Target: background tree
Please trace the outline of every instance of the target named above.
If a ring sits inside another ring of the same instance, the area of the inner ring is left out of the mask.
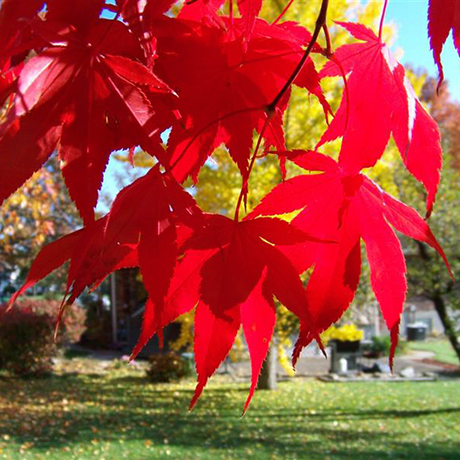
[[[437,82],[433,78],[429,78],[424,85],[421,93],[424,101],[428,104],[431,113],[441,130],[445,155],[443,173],[436,206],[430,221],[433,230],[444,248],[457,281],[460,279],[460,248],[458,243],[460,223],[460,132],[458,128],[460,124],[460,104],[451,98],[447,83],[444,83],[436,95]],[[404,239],[404,244],[408,253],[407,261],[408,269],[409,295],[422,296],[432,301],[444,327],[446,334],[460,361],[460,285],[449,277],[431,250],[423,245]],[[424,193],[416,183],[409,178],[401,168],[395,168],[395,177],[402,199],[419,209],[423,207]]]
[[[11,295],[24,280],[32,262],[43,245],[52,241],[77,229],[83,223],[69,196],[55,159],[52,159],[15,193],[9,197],[0,209],[0,299]],[[56,295],[62,295],[65,285],[65,270],[61,269],[48,278],[42,281],[40,285],[48,288],[52,287]]]

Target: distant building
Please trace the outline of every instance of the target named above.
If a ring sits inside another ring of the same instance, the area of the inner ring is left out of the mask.
[[[143,285],[137,268],[119,270],[112,274],[111,283],[111,307],[112,319],[113,343],[122,347],[129,354],[136,344],[141,330],[145,303],[147,299],[147,294]],[[170,342],[176,340],[179,335],[180,329],[180,324],[174,323],[164,329],[164,348],[167,349]],[[144,349],[140,356],[147,356],[153,353],[160,351],[159,347],[158,338],[154,337]]]
[[[415,323],[422,323],[426,325],[427,329],[427,335],[438,335],[444,333],[444,328],[432,302],[425,298],[413,298],[406,301],[401,319],[400,332],[403,338],[406,336],[406,329],[408,324]],[[347,322],[355,324],[364,332],[364,340],[369,340],[376,335],[385,335],[389,333],[377,302],[357,308],[352,307],[349,314]]]

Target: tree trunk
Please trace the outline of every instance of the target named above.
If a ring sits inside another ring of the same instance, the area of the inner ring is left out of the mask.
[[[275,343],[272,343],[267,354],[266,360],[264,361],[259,378],[258,385],[258,389],[271,390],[275,390],[277,386],[277,377],[276,373],[277,363],[277,348]]]
[[[453,348],[460,362],[460,344],[455,327],[452,321],[449,317],[443,296],[438,291],[433,293],[427,293],[426,297],[433,301],[435,308],[444,327],[445,333]],[[427,264],[431,263],[431,257],[427,250],[425,245],[417,241],[420,256]],[[452,289],[454,284],[452,283],[446,287],[446,292],[448,292]]]
[[[460,344],[455,327],[452,321],[449,317],[444,300],[441,295],[436,295],[432,297],[432,301],[434,302],[435,308],[445,329],[445,333],[449,340],[452,346],[456,353],[460,362]]]

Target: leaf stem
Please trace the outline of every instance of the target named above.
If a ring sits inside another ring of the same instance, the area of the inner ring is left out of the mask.
[[[288,10],[291,6],[294,1],[295,0],[290,0],[289,2],[276,19],[274,20],[273,25],[277,24],[283,17],[287,12]],[[281,6],[280,4],[279,6]]]
[[[271,103],[267,106],[266,113],[272,113],[284,95],[288,90],[297,76],[300,72],[303,66],[310,54],[324,24],[326,25],[327,11],[329,0],[322,0],[321,8],[316,22],[315,29],[310,42],[297,66],[283,87]]]
[[[234,220],[239,221],[239,212],[243,198],[247,195],[249,178],[253,168],[261,143],[262,138],[272,116],[275,112],[278,104],[290,87],[295,79],[297,77],[311,52],[316,42],[321,31],[326,23],[329,0],[322,0],[321,8],[316,22],[315,29],[309,44],[306,49],[302,57],[291,75],[288,79],[283,87],[270,104],[269,103],[265,110],[266,114],[266,119],[258,139],[257,144],[249,164],[247,175],[243,179],[243,183],[237,203],[235,211]],[[290,6],[290,2],[285,9],[286,10]],[[284,14],[284,10],[280,16]]]
[[[248,183],[250,175],[254,166],[264,133],[269,124],[270,118],[271,118],[269,114],[266,114],[266,118],[263,126],[258,138],[257,143],[252,156],[250,162],[247,173],[243,178],[243,181],[240,193],[238,199],[235,211],[234,219],[237,223],[239,219],[239,212],[243,198],[247,194],[248,190]]]
[[[229,17],[231,26],[233,26],[233,0],[229,0]]]
[[[327,58],[331,58],[333,55],[331,39],[330,35],[329,30],[326,23],[323,26],[323,31],[325,36],[326,42],[326,56]]]
[[[380,42],[382,40],[383,26],[387,8],[388,4],[388,0],[385,0],[380,20],[379,31],[379,38]]]

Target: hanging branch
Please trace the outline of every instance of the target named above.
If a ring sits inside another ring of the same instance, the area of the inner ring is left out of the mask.
[[[321,8],[316,22],[315,29],[310,42],[297,66],[283,87],[271,103],[267,106],[266,111],[269,114],[275,111],[278,104],[284,95],[288,90],[302,69],[314,46],[323,27],[326,23],[329,0],[322,0]]]

